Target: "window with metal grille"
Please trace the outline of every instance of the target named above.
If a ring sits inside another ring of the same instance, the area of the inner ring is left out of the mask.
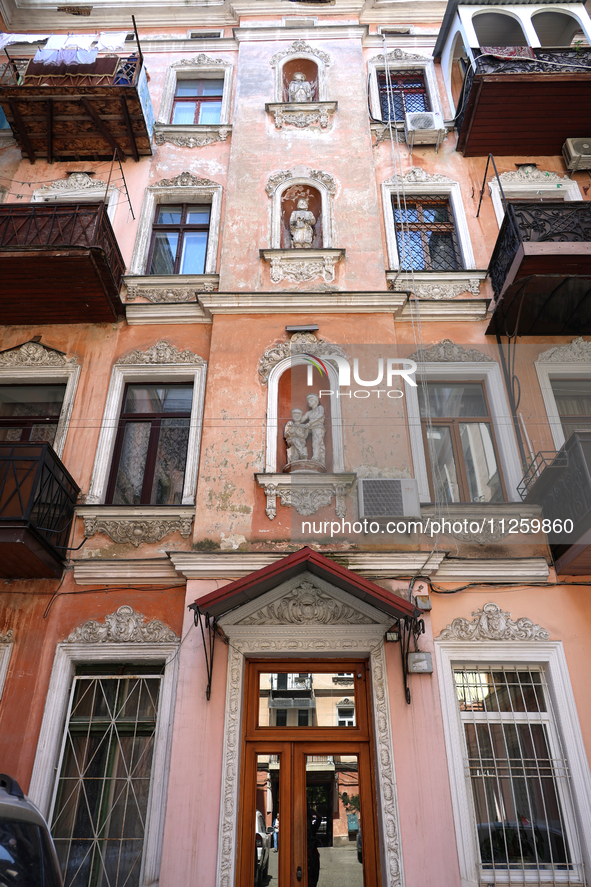
[[[188,274],[204,274],[211,210],[209,205],[196,205],[183,204],[179,205],[157,205],[152,231],[152,236],[148,262],[148,275]]]
[[[66,887],[139,887],[161,681],[164,666],[102,665],[95,667],[79,667],[73,683],[52,816],[52,831]]]
[[[398,122],[404,122],[405,113],[420,111],[431,111],[431,106],[425,80],[424,70],[407,70],[405,71],[390,71],[387,79],[385,72],[378,72],[378,85],[382,117],[383,121],[392,120]]]
[[[53,444],[61,411],[66,388],[66,384],[44,385],[16,384],[14,385],[0,385],[0,441],[46,441]]]
[[[171,123],[187,125],[198,124],[220,124],[224,79],[178,79],[176,87],[172,113]]]
[[[572,883],[567,873],[573,869],[569,837],[573,827],[568,765],[560,746],[543,669],[534,667],[464,665],[454,668],[455,684],[465,742],[466,770],[473,800],[483,882],[512,883],[555,884],[554,874],[564,872],[564,883]]]
[[[392,195],[392,203],[396,233],[396,237],[401,269],[405,270],[442,272],[461,269],[463,265],[457,237],[452,209],[448,197],[427,196],[416,199],[412,196],[399,206],[396,195]]]

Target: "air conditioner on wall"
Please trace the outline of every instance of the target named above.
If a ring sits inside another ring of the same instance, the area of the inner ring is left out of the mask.
[[[587,138],[571,138],[567,139],[562,148],[563,155],[568,171],[574,171],[586,169],[591,169],[591,137]]]
[[[414,111],[405,114],[405,128],[406,140],[412,152],[413,145],[425,144],[435,145],[437,151],[439,146],[445,137],[446,131],[441,113],[429,111]]]
[[[366,478],[358,480],[359,512],[360,518],[377,519],[383,518],[412,517],[420,518],[421,515],[417,481],[413,479]]]

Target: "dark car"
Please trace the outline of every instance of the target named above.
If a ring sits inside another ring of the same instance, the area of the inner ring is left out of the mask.
[[[357,856],[359,863],[363,863],[362,852],[362,844],[361,833],[360,829],[358,829],[356,838],[356,842]]]
[[[58,860],[48,826],[38,809],[26,799],[17,781],[4,774],[0,774],[0,884],[17,887],[63,887]]]

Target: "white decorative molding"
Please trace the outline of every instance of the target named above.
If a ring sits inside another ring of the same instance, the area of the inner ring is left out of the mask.
[[[294,57],[311,57],[322,62],[327,68],[331,63],[331,58],[329,54],[310,45],[303,40],[295,40],[288,49],[277,51],[269,61],[270,67],[277,67],[281,61]]]
[[[481,276],[476,276],[471,272],[452,272],[432,273],[428,272],[398,273],[387,272],[388,287],[396,291],[404,291],[413,293],[419,299],[439,300],[452,299],[464,293],[470,293],[476,297],[480,296],[480,283],[486,276],[486,272],[481,272]]]
[[[74,580],[77,585],[110,584],[130,587],[148,585],[161,585],[168,586],[185,584],[184,578],[177,573],[168,557],[158,557],[145,559],[135,558],[124,558],[116,559],[88,556],[83,557],[84,549],[82,549],[79,558],[73,561],[73,572]]]
[[[143,615],[135,611],[129,606],[123,605],[114,613],[106,615],[102,623],[95,620],[88,620],[69,634],[66,643],[73,644],[77,643],[92,644],[117,643],[147,643],[151,644],[164,643],[176,643],[179,639],[175,632],[160,620],[153,619],[146,623]]]
[[[320,509],[330,506],[334,497],[336,515],[341,518],[346,517],[346,495],[355,482],[356,474],[316,474],[311,472],[296,475],[276,474],[254,474],[258,485],[264,489],[267,501],[266,514],[271,521],[275,518],[278,498],[283,506],[292,507],[302,516],[310,516],[316,514]],[[272,433],[272,429],[268,426],[268,433]]]
[[[124,281],[127,288],[126,301],[130,302],[138,298],[142,298],[154,303],[180,303],[196,301],[198,293],[215,291],[219,284],[219,275],[174,275],[158,276],[154,275],[138,276],[125,276]]]
[[[109,536],[114,542],[121,544],[130,543],[136,548],[143,544],[156,543],[168,535],[178,531],[183,538],[188,538],[191,534],[192,525],[195,515],[194,509],[171,506],[78,506],[76,514],[84,520],[84,537],[91,537],[98,533]]]
[[[385,65],[384,58],[390,63],[401,61],[405,62],[414,61],[427,62],[431,60],[423,55],[408,53],[399,48],[396,48],[387,53],[385,58],[383,53],[373,57],[368,61],[376,66]]]
[[[503,611],[495,602],[488,602],[481,609],[473,611],[471,615],[475,617],[472,621],[459,617],[454,619],[439,635],[439,640],[484,641],[547,641],[550,637],[549,632],[525,616],[514,621],[508,611]]]
[[[503,187],[507,184],[517,183],[532,182],[536,185],[550,183],[555,184],[572,182],[568,175],[559,176],[555,173],[538,169],[536,164],[524,164],[514,171],[508,171],[500,173],[499,178]]]
[[[309,281],[321,277],[329,284],[335,280],[335,267],[338,261],[345,256],[345,249],[300,249],[296,250],[266,249],[260,249],[260,256],[266,261],[270,262],[270,276],[273,283],[278,283],[285,280],[295,283]]]
[[[573,339],[569,344],[553,347],[539,354],[537,358],[537,363],[580,363],[591,364],[591,341],[587,341],[581,336]]]
[[[288,125],[301,129],[312,127],[318,127],[323,130],[328,128],[331,115],[337,111],[338,102],[329,102],[289,103],[282,102],[274,103],[266,103],[265,107],[266,111],[273,115],[276,129],[281,129]]]
[[[581,337],[576,337],[569,344],[553,347],[541,353],[534,364],[538,378],[555,449],[559,451],[565,443],[564,432],[552,385],[552,380],[563,378],[567,379],[584,378],[591,379],[591,342],[587,341]]]
[[[199,293],[199,302],[208,314],[292,314],[300,312],[312,312],[316,314],[340,314],[363,313],[398,315],[407,302],[406,293],[399,293],[392,291],[360,291],[327,290],[321,291],[316,287],[312,290],[290,289],[285,288],[270,292]]]
[[[312,332],[296,332],[288,340],[274,344],[260,357],[258,371],[264,384],[268,381],[271,370],[279,363],[286,359],[304,353],[326,358],[334,354],[345,358],[345,354],[340,346],[328,342],[321,338],[317,338]]]
[[[443,538],[476,543],[481,545],[499,541],[509,536],[513,521],[519,522],[524,519],[529,527],[532,520],[539,520],[543,517],[541,505],[533,505],[520,502],[505,502],[501,503],[446,503],[445,520],[450,523],[449,531],[445,530],[442,534]],[[424,521],[436,521],[440,519],[439,507],[434,505],[421,507],[421,516]],[[475,532],[470,531],[469,527],[475,523],[478,528]],[[462,529],[458,532],[454,531],[453,526],[459,524]]]
[[[384,184],[400,185],[437,184],[456,184],[455,180],[451,179],[443,174],[430,173],[419,167],[412,167],[401,176],[396,174],[384,181]]]
[[[155,132],[168,133],[170,129],[178,129],[180,138],[187,136],[187,127],[182,124],[177,126],[170,123],[171,119],[176,88],[178,80],[189,79],[224,79],[220,115],[220,125],[228,127],[232,89],[232,81],[233,63],[227,60],[209,57],[204,52],[192,57],[184,58],[171,64],[167,71],[162,91],[158,112]]]
[[[421,322],[479,322],[487,319],[489,299],[474,299],[458,298],[437,300],[417,299],[413,297],[406,302],[395,319],[405,322],[416,322],[419,317]]]
[[[218,142],[225,142],[232,131],[232,127],[227,124],[209,125],[200,125],[172,124],[156,123],[154,129],[154,139],[157,146],[169,143],[179,147],[186,147],[190,148],[203,147]]]
[[[180,68],[210,66],[222,67],[231,66],[231,62],[230,61],[218,58],[213,58],[203,53],[200,53],[196,56],[182,59],[176,62],[172,63],[171,68],[176,69]]]
[[[438,343],[428,348],[424,348],[413,353],[409,359],[422,363],[441,362],[494,362],[493,358],[486,354],[476,349],[466,349],[461,345],[457,345],[451,340],[445,339]]]
[[[98,180],[83,172],[73,172],[65,179],[59,179],[45,184],[33,191],[31,198],[31,203],[48,202],[87,202],[92,203],[105,201],[109,218],[113,222],[116,207],[119,201],[120,193],[119,189],[109,182]]]
[[[62,179],[47,183],[35,190],[38,195],[49,195],[53,196],[53,192],[66,190],[69,191],[91,191],[101,189],[104,193],[107,187],[107,182],[100,180],[96,180],[86,173],[82,172],[72,172],[66,179]]]
[[[265,190],[270,197],[276,191],[278,187],[287,182],[290,184],[299,184],[299,179],[303,176],[308,179],[312,180],[309,184],[322,184],[329,194],[334,195],[337,188],[335,180],[330,174],[321,170],[317,170],[306,167],[298,167],[291,170],[280,171],[269,176]]]
[[[549,568],[546,559],[542,557],[522,558],[467,558],[451,557],[442,561],[438,569],[433,575],[437,582],[500,582],[515,585],[521,583],[543,583],[548,581],[549,575]]]
[[[306,578],[279,599],[267,604],[252,614],[240,620],[239,625],[279,625],[292,624],[297,625],[328,624],[374,624],[375,620],[349,604],[337,600],[321,588],[317,581]]]
[[[66,385],[63,401],[52,446],[58,456],[62,455],[64,448],[81,369],[76,356],[69,357],[61,352],[36,342],[30,341],[0,353],[0,384],[58,384],[62,383]]]
[[[203,358],[189,350],[180,350],[174,345],[162,340],[145,351],[137,349],[122,357],[113,368],[104,411],[89,491],[85,500],[87,505],[97,505],[104,502],[124,390],[126,382],[193,382],[193,395],[186,464],[182,498],[182,505],[193,505],[195,501],[207,365]],[[137,519],[146,520],[146,509],[139,510]],[[177,517],[178,510],[168,511],[169,516]],[[155,508],[151,506],[148,513],[155,514]],[[165,519],[163,513],[160,518]]]
[[[504,172],[499,175],[501,184],[505,197],[509,199],[558,200],[570,201],[583,199],[579,186],[574,180],[570,179],[567,175],[561,176],[555,173],[538,169],[535,164],[521,165],[517,170]],[[504,217],[505,210],[497,177],[495,175],[489,182],[489,187],[494,210],[500,227]]]
[[[212,318],[196,300],[190,302],[174,303],[149,303],[127,304],[125,308],[126,318],[129,325],[162,324],[170,324],[201,323],[212,324]]]
[[[196,176],[188,170],[173,177],[161,180],[145,189],[138,225],[135,245],[128,274],[132,276],[145,276],[156,206],[161,203],[211,203],[210,220],[204,274],[209,275],[216,273],[222,194],[222,186],[208,178]],[[180,284],[185,275],[177,275]]]

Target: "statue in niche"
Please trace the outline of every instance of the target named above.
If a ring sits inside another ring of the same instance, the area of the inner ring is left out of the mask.
[[[314,471],[321,472],[326,470],[325,423],[325,412],[317,395],[309,394],[306,399],[309,409],[304,415],[300,409],[292,409],[291,418],[286,424],[284,431],[284,435],[287,445],[287,463],[283,471],[288,472]],[[307,443],[307,438],[311,436],[312,448],[312,454],[310,459]]]
[[[312,89],[304,74],[300,72],[296,72],[293,77],[293,79],[290,83],[288,89],[289,102],[298,102],[300,103],[312,101]]]
[[[308,198],[300,198],[297,202],[297,209],[292,212],[290,218],[289,225],[292,241],[292,248],[296,249],[301,248],[307,248],[311,247],[314,233],[314,227],[316,223],[316,219],[312,212],[308,209]]]

